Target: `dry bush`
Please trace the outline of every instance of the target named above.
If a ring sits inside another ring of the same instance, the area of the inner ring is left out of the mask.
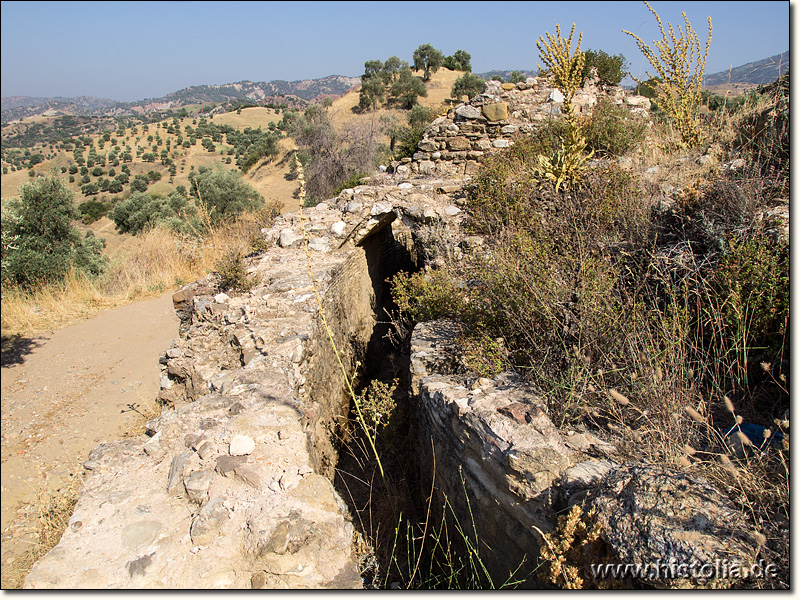
[[[783,412],[789,405],[789,243],[767,229],[762,213],[780,203],[788,187],[781,137],[785,123],[779,98],[773,111],[763,105],[732,116],[717,138],[706,132],[706,141],[722,160],[743,156],[745,165],[727,170],[696,164],[697,153],[684,149],[668,124],[655,124],[643,148],[642,161],[676,166],[661,169],[655,182],[639,181],[637,173],[614,169],[590,172],[579,186],[560,194],[538,189],[531,175],[546,129],[504,153],[489,157],[474,178],[468,197],[469,229],[488,238],[479,251],[458,262],[446,258],[436,271],[396,279],[401,307],[413,316],[448,316],[462,320],[473,335],[465,342],[464,353],[483,343],[484,356],[493,356],[489,342],[500,340],[509,351],[507,363],[544,390],[554,423],[573,428],[584,425],[613,442],[628,459],[696,470],[716,482],[766,536],[761,555],[783,566],[788,554],[789,448],[771,444],[788,425]],[[755,116],[773,115],[772,132],[748,150],[736,146],[737,133],[752,127]],[[768,444],[751,446],[736,434],[724,435],[740,421],[750,428],[771,427]],[[741,584],[784,587],[788,584],[788,568],[780,580]]]
[[[289,129],[302,151],[306,185],[304,204],[312,205],[331,197],[334,190],[355,174],[360,173],[371,172],[374,168],[384,127],[375,116],[368,120],[360,120],[338,128],[333,125],[337,114],[329,114],[325,108],[319,105],[312,105],[303,114],[290,121]]]

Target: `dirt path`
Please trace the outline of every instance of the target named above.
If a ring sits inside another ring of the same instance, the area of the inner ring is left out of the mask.
[[[4,339],[2,362],[2,471],[2,563],[4,571],[30,545],[36,522],[36,494],[43,490],[55,490],[68,486],[91,450],[100,442],[119,438],[143,421],[141,414],[153,411],[159,387],[158,357],[178,335],[178,321],[172,305],[170,292],[155,299],[142,301],[103,313],[85,322],[36,338],[19,340],[10,347]]]

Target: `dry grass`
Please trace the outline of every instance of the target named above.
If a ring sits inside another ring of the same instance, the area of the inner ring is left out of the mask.
[[[12,564],[4,566],[2,572],[2,589],[21,589],[34,564],[57,544],[68,525],[73,510],[77,502],[81,485],[83,480],[81,470],[73,475],[64,486],[56,490],[47,489],[47,479],[46,475],[42,477],[35,504],[36,526],[31,547],[18,556]]]
[[[277,123],[282,118],[282,114],[276,114],[275,110],[265,107],[251,107],[242,109],[239,115],[236,111],[214,116],[213,122],[218,125],[228,125],[236,129],[243,129],[247,127],[267,129],[269,123]]]
[[[2,335],[27,335],[68,326],[95,315],[104,310],[127,304],[143,298],[155,296],[206,275],[231,249],[249,252],[251,240],[268,221],[269,217],[266,213],[244,214],[236,223],[219,226],[202,238],[178,235],[160,226],[135,237],[114,255],[109,273],[99,281],[92,281],[72,273],[62,281],[30,292],[10,287],[3,290],[2,301]]]

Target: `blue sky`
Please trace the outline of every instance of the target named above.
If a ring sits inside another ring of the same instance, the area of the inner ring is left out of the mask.
[[[191,85],[316,78],[333,74],[359,76],[367,59],[385,59],[395,54],[408,62],[417,46],[428,42],[448,55],[461,48],[472,54],[473,72],[495,69],[535,69],[538,58],[535,41],[547,31],[554,33],[557,22],[566,34],[574,21],[577,31],[583,31],[583,49],[601,49],[611,54],[624,54],[635,76],[648,68],[633,40],[620,30],[632,30],[648,43],[660,37],[656,22],[641,1],[590,2],[553,0],[544,2],[15,2],[1,2],[2,96],[95,96],[127,101],[158,97]],[[681,24],[684,10],[704,44],[707,33],[706,17],[712,16],[713,36],[706,73],[713,73],[789,50],[790,1],[746,1],[678,2],[653,0],[652,4],[665,23]]]

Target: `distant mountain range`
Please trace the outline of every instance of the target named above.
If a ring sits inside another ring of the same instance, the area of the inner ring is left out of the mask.
[[[497,76],[502,77],[504,81],[508,80],[514,70],[493,70],[482,73],[475,73],[477,75],[485,80],[489,80]],[[535,77],[539,71],[535,70],[524,70],[519,70],[524,77]]]
[[[716,73],[706,75],[704,81],[705,86],[710,86],[731,83],[744,83],[758,85],[762,85],[770,83],[789,71],[789,50],[774,56]]]
[[[298,107],[326,96],[340,96],[360,84],[360,78],[332,75],[325,78],[293,81],[277,80],[266,82],[244,81],[220,85],[204,85],[188,87],[159,98],[149,99],[126,103],[108,99],[83,96],[75,98],[41,98],[18,96],[2,98],[0,119],[3,124],[35,115],[56,116],[62,115],[123,117],[179,109],[186,106],[230,103],[234,104],[266,104],[270,102]],[[705,86],[712,86],[730,83],[761,85],[772,82],[789,70],[789,50],[778,55],[705,76]],[[513,70],[493,70],[477,74],[486,80],[498,75],[506,81]],[[519,70],[526,77],[536,75],[536,70]]]
[[[88,97],[70,98],[39,98],[20,96],[2,98],[1,119],[3,123],[41,114],[52,116],[62,115],[125,116],[179,108],[189,105],[215,103],[262,104],[270,102],[303,105],[325,96],[340,96],[360,83],[360,78],[332,75],[324,78],[294,81],[277,80],[268,82],[243,81],[229,84],[191,86],[158,98],[127,103],[101,98]]]

